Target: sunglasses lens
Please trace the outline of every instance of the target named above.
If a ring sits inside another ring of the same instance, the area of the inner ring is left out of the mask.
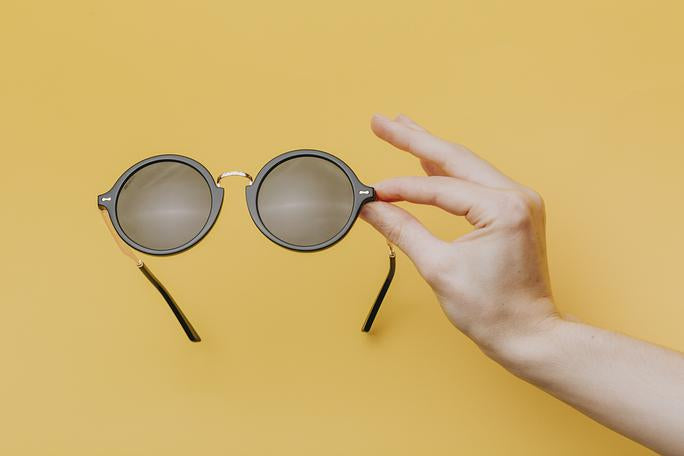
[[[262,222],[273,235],[286,242],[300,246],[311,246],[323,243],[331,239],[341,231],[351,216],[354,200],[352,184],[343,170],[331,161],[318,157],[304,156],[289,159],[276,166],[267,174],[258,190],[257,207]]]
[[[140,169],[130,176],[122,188],[117,199],[116,213],[119,224],[128,237],[140,245],[153,250],[168,250],[182,246],[197,236],[207,222],[210,215],[212,204],[211,192],[207,182],[201,174],[191,166],[176,161],[164,161],[150,164]]]

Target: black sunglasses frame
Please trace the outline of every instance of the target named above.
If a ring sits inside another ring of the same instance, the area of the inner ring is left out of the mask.
[[[98,196],[98,207],[107,214],[116,235],[130,247],[143,253],[159,256],[167,256],[182,252],[198,244],[211,230],[219,217],[224,197],[224,190],[219,183],[224,176],[237,174],[248,178],[250,182],[245,188],[247,206],[251,217],[259,230],[271,241],[285,248],[296,251],[306,252],[323,250],[339,242],[349,231],[355,222],[363,205],[376,199],[374,189],[362,183],[348,165],[338,158],[326,152],[313,149],[301,149],[287,152],[272,159],[261,169],[254,180],[247,173],[225,173],[215,180],[210,172],[202,164],[191,158],[182,155],[168,154],[153,156],[138,162],[122,174],[109,191]],[[278,166],[288,160],[300,157],[316,157],[330,161],[344,172],[352,187],[354,196],[352,209],[349,218],[341,230],[330,239],[315,245],[298,245],[289,243],[272,234],[264,224],[259,213],[257,200],[260,187],[267,175]],[[183,245],[169,249],[161,250],[151,249],[137,243],[127,235],[119,223],[116,210],[119,195],[131,176],[143,168],[152,164],[168,161],[182,163],[196,170],[206,181],[211,193],[211,208],[207,220],[199,233]],[[164,286],[141,261],[132,254],[124,251],[127,255],[136,260],[139,268],[145,276],[158,290],[168,304],[191,341],[197,342],[201,340],[199,336]],[[395,255],[392,245],[388,243],[390,250],[389,258],[390,266],[388,275],[362,327],[362,332],[369,332],[395,272]]]
[[[182,252],[192,247],[201,241],[209,232],[214,225],[220,213],[224,196],[224,189],[216,184],[212,175],[202,164],[186,156],[171,154],[164,154],[151,157],[141,161],[131,167],[119,178],[111,189],[104,194],[98,196],[98,206],[107,210],[113,225],[118,235],[131,247],[141,252],[152,255],[170,255]],[[189,166],[201,174],[206,181],[211,193],[211,208],[209,216],[203,227],[195,237],[182,245],[171,249],[159,250],[151,249],[137,243],[126,234],[119,223],[116,209],[120,192],[125,186],[129,178],[144,167],[161,162],[177,162]]]
[[[326,152],[309,149],[302,149],[284,153],[270,160],[259,172],[251,185],[246,187],[246,196],[249,213],[252,219],[262,233],[273,242],[283,247],[297,251],[318,251],[329,247],[340,241],[349,231],[358,217],[359,212],[364,203],[375,200],[374,189],[361,183],[350,167],[338,158]],[[259,190],[263,181],[271,171],[288,160],[299,157],[316,157],[330,161],[341,169],[350,181],[354,195],[353,207],[349,218],[341,230],[332,238],[324,242],[315,245],[303,246],[289,243],[273,235],[264,224],[259,214],[257,199]]]
[[[361,183],[349,166],[338,158],[324,151],[309,149],[301,149],[284,153],[272,159],[261,169],[252,183],[246,186],[246,201],[251,218],[262,233],[273,242],[283,247],[297,251],[318,251],[331,246],[338,242],[346,235],[353,225],[363,204],[375,199],[374,189]],[[217,184],[209,171],[202,164],[191,158],[182,155],[166,154],[147,158],[134,165],[125,172],[108,192],[98,196],[98,205],[108,211],[114,227],[121,238],[131,247],[146,254],[157,255],[170,255],[182,252],[194,246],[202,240],[214,226],[220,213],[224,197],[224,189]],[[259,213],[257,199],[260,186],[267,175],[274,169],[286,161],[297,157],[316,157],[330,161],[342,170],[350,182],[354,195],[353,207],[349,218],[343,228],[332,238],[316,245],[304,246],[289,243],[273,235],[264,224]],[[118,221],[116,209],[119,194],[130,177],[148,165],[168,161],[182,163],[191,167],[202,175],[211,191],[212,204],[209,216],[204,226],[196,236],[184,244],[175,248],[162,250],[151,249],[137,243],[126,234]]]

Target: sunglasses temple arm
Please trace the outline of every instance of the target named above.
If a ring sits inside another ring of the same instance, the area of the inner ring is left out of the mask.
[[[108,213],[105,209],[101,209],[102,216],[111,234],[122,253],[134,261],[141,272],[153,286],[157,289],[164,299],[177,319],[189,339],[193,342],[198,342],[202,340],[168,291],[163,285],[142,261],[135,254],[128,246],[124,244],[115,231]]]
[[[141,262],[139,269],[142,273],[159,292],[167,303],[174,314],[189,339],[193,342],[198,342],[202,340],[195,330],[182,311],[173,298],[163,285],[146,266]]]
[[[362,328],[362,332],[369,332],[376,317],[385,296],[392,282],[395,272],[396,255],[391,243],[387,240],[387,244],[389,248],[389,270],[386,278],[369,313]]]

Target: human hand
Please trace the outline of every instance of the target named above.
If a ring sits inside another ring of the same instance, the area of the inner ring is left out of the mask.
[[[404,115],[391,120],[375,115],[371,126],[377,136],[419,158],[428,177],[399,177],[386,180],[374,185],[378,200],[365,205],[360,215],[405,252],[434,291],[449,320],[479,345],[484,352],[513,373],[571,405],[601,423],[663,454],[684,454],[684,419],[681,411],[684,407],[684,354],[583,323],[561,319],[555,309],[550,288],[545,245],[544,204],[538,193],[512,180],[465,148],[433,136]],[[467,219],[476,229],[455,240],[440,240],[407,211],[390,203],[397,201],[433,205]]]
[[[536,192],[512,180],[464,147],[436,137],[402,114],[393,120],[377,115],[371,120],[371,128],[377,136],[395,146],[416,156],[428,176],[394,177],[373,185],[379,201],[367,204],[361,213],[362,217],[406,253],[435,293],[446,315],[452,323],[478,344],[484,352],[509,368],[514,368],[515,359],[524,359],[530,340],[552,328],[559,319],[553,303],[547,264],[545,241],[545,214],[543,200]],[[464,216],[474,227],[473,231],[455,240],[440,240],[407,211],[390,203],[398,201],[433,205],[458,216]]]

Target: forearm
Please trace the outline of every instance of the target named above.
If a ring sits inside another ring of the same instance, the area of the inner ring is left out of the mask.
[[[684,355],[646,342],[584,324],[557,319],[546,329],[536,334],[509,341],[511,346],[498,352],[498,361],[515,374],[576,408],[606,426],[663,454],[684,454]]]

